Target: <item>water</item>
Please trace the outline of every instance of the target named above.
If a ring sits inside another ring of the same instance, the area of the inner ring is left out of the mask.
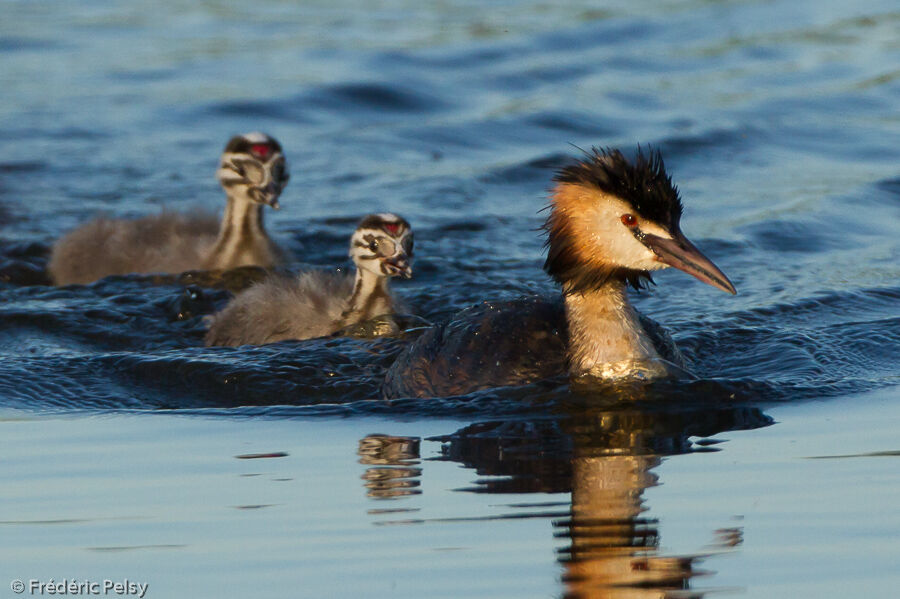
[[[210,2],[121,2],[4,1],[0,32],[0,404],[3,445],[0,574],[5,580],[124,579],[149,583],[148,596],[334,596],[683,597],[729,589],[760,597],[890,596],[898,584],[897,384],[900,380],[900,119],[897,115],[900,13],[891,2],[711,2],[545,3],[385,2],[361,10],[354,3]],[[86,287],[50,288],[43,270],[51,241],[100,211],[126,217],[168,209],[221,208],[222,197],[213,176],[219,152],[230,134],[265,129],[282,141],[294,176],[268,229],[306,265],[344,265],[349,231],[360,214],[388,209],[404,215],[416,228],[416,277],[398,288],[419,315],[436,323],[476,301],[555,291],[541,271],[540,223],[551,171],[581,146],[659,146],[686,202],[683,230],[732,278],[740,293],[733,299],[678,272],[664,272],[634,301],[671,331],[701,380],[599,396],[574,395],[558,384],[491,391],[458,400],[376,401],[379,378],[405,340],[332,339],[248,349],[202,348],[202,316],[227,299],[227,282],[191,277],[115,277]]]

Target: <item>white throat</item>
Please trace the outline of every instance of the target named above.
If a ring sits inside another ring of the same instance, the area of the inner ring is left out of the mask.
[[[570,375],[574,377],[587,377],[603,379],[618,379],[638,376],[653,378],[666,373],[651,339],[640,323],[638,314],[628,300],[625,282],[614,280],[595,290],[565,293],[565,305],[570,337],[569,347]]]

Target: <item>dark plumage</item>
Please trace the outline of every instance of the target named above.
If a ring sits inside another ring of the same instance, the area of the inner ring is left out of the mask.
[[[400,354],[387,373],[382,392],[386,398],[407,397],[440,397],[461,395],[482,389],[532,382],[565,372],[568,335],[563,304],[534,297],[504,302],[485,302],[458,312],[446,325],[430,328]]]
[[[487,302],[462,310],[444,325],[430,328],[400,354],[386,375],[382,390],[386,398],[415,396],[422,397],[443,397],[461,395],[484,389],[527,384],[563,374],[568,367],[569,330],[563,298],[528,297],[504,302]],[[662,358],[680,367],[684,366],[684,359],[668,332],[658,322],[639,314],[641,325],[653,339],[653,343]]]

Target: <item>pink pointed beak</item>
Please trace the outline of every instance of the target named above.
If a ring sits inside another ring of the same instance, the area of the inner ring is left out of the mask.
[[[676,231],[673,239],[668,239],[649,234],[641,235],[641,241],[656,254],[657,260],[693,276],[701,281],[731,294],[736,294],[736,289],[724,273],[695,247],[680,231]]]

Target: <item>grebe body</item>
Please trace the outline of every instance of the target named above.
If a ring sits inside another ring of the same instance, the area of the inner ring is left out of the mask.
[[[628,300],[627,285],[638,288],[650,278],[650,271],[672,266],[731,294],[736,290],[724,274],[694,247],[680,231],[682,203],[658,152],[646,155],[639,150],[632,163],[617,150],[594,150],[583,160],[558,172],[546,225],[548,254],[543,268],[562,286],[562,297],[557,300],[527,299],[498,304],[486,304],[462,311],[445,325],[430,329],[403,351],[387,373],[382,391],[385,398],[459,395],[497,386],[521,385],[568,372],[570,380],[581,383],[652,379],[685,373],[683,359],[664,328],[638,313]]]

